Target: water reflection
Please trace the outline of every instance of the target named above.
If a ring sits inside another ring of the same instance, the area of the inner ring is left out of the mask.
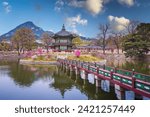
[[[110,82],[107,80],[102,80],[101,82],[101,86],[102,90],[104,90],[106,92],[110,92]]]
[[[89,100],[94,100],[92,99],[97,100],[106,100],[113,99],[117,99],[115,95],[114,90],[115,89],[111,88],[109,93],[106,92],[101,89],[100,86],[98,89],[95,85],[95,81],[91,81],[90,82],[88,81],[92,78],[82,78],[81,79],[82,75],[75,75],[75,74],[73,71],[71,78],[74,82],[76,87],[83,93],[87,96]],[[93,78],[93,75],[88,76]],[[94,84],[92,83],[94,82]]]
[[[52,78],[50,77],[54,75],[53,74],[54,70],[55,72],[56,66],[47,67],[39,66],[33,66],[29,65],[27,66],[21,65],[17,62],[18,63],[13,63],[11,64],[9,70],[10,68],[10,70],[9,74],[12,79],[13,79],[16,84],[23,87],[24,86],[29,87],[36,81],[40,78],[41,80],[41,78],[45,79],[49,79]]]
[[[56,72],[55,71],[53,76],[54,78],[54,82],[48,86],[50,86],[50,88],[54,88],[60,92],[62,96],[63,99],[64,97],[64,93],[69,90],[71,90],[74,85],[73,81],[71,80],[70,79],[67,75],[65,71],[63,72],[61,72],[61,69],[57,69]]]
[[[0,99],[51,99],[49,100],[55,99],[53,100],[60,99],[73,99],[75,100],[80,99],[99,100],[110,100],[116,99],[120,96],[121,97],[117,99],[124,99],[123,97],[125,96],[125,92],[119,92],[120,90],[116,91],[116,89],[107,81],[100,80],[100,87],[96,87],[96,80],[93,78],[96,77],[92,74],[87,75],[87,78],[81,78],[82,75],[79,74],[77,75],[73,72],[65,68],[63,68],[56,66],[45,66],[21,65],[17,62],[4,62],[0,63]]]

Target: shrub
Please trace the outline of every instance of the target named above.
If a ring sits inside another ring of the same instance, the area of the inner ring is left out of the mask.
[[[80,57],[81,52],[79,51],[81,50],[75,50],[75,55],[76,57]]]

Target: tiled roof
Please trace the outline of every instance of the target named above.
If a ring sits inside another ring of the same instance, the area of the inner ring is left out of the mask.
[[[55,34],[55,36],[72,36],[74,35],[70,32],[66,31],[65,26],[63,24],[62,30]]]

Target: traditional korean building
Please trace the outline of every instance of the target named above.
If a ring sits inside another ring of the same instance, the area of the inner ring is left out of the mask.
[[[55,41],[53,44],[53,46],[54,50],[59,51],[71,51],[72,49],[73,44],[72,43],[73,38],[75,38],[75,36],[70,32],[66,31],[64,24],[62,27],[62,30],[56,33],[53,37]]]

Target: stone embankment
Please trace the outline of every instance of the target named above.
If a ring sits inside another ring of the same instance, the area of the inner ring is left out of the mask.
[[[24,65],[28,64],[33,65],[57,65],[59,63],[56,61],[40,61],[26,60],[20,60],[20,64],[24,64]]]
[[[19,55],[15,52],[2,52],[1,50],[0,55],[0,60],[17,60],[24,57],[22,56],[24,55],[17,56]]]

